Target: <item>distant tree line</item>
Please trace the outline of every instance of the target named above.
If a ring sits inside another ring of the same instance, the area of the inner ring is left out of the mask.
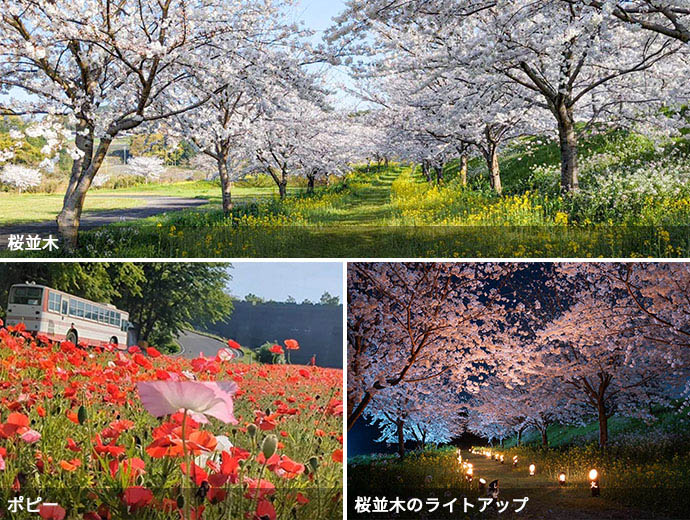
[[[191,328],[193,324],[209,324],[227,318],[233,311],[232,299],[224,290],[231,277],[228,271],[229,264],[215,263],[106,263],[12,263],[0,264],[0,316],[4,316],[10,286],[17,283],[33,282],[60,290],[98,302],[111,303],[130,313],[130,321],[137,325],[139,339],[166,350],[175,348],[175,338],[183,329]]]

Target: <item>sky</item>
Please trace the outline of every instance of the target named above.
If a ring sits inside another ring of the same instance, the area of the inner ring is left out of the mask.
[[[338,262],[232,262],[233,267],[230,271],[233,280],[227,285],[232,295],[242,298],[250,292],[267,300],[284,301],[291,295],[299,302],[308,299],[316,303],[325,291],[334,296],[338,296],[343,302],[343,281],[342,264]]]
[[[342,0],[300,0],[294,10],[296,19],[301,19],[307,27],[320,32],[328,28],[332,23],[331,19],[342,12],[345,8],[345,2]]]

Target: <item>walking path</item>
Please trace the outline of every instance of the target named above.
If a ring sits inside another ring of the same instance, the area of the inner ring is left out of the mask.
[[[463,449],[462,453],[463,459],[473,463],[474,479],[483,478],[489,483],[495,479],[499,480],[500,500],[511,500],[529,497],[526,507],[519,513],[507,513],[514,506],[513,502],[506,512],[495,516],[496,518],[505,519],[541,520],[545,519],[584,520],[598,520],[602,519],[617,520],[663,520],[662,516],[655,516],[651,513],[631,509],[606,499],[605,480],[602,480],[602,497],[592,497],[587,487],[568,485],[562,487],[549,475],[540,474],[538,467],[535,476],[530,477],[528,471],[529,461],[521,461],[516,469],[507,461],[502,465],[498,462],[479,455],[474,455]]]
[[[87,212],[82,215],[80,226],[81,230],[97,228],[112,223],[141,219],[165,213],[195,208],[208,203],[205,199],[162,196],[140,195],[128,195],[128,197],[146,199],[147,203],[133,208]],[[6,226],[0,225],[0,248],[4,249],[10,235],[38,235],[43,238],[47,238],[50,234],[57,237],[57,225],[54,220],[21,224],[13,224]]]

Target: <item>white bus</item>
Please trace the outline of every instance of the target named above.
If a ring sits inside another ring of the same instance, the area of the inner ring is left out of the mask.
[[[102,347],[112,343],[120,349],[126,349],[128,344],[129,314],[110,304],[98,303],[41,285],[27,283],[14,285],[10,288],[6,319],[7,325],[24,324],[28,332],[35,334],[43,334],[55,341],[66,340],[76,344]]]

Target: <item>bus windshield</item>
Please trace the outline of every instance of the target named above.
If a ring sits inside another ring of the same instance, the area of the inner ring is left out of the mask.
[[[15,304],[30,305],[40,305],[42,299],[43,289],[36,287],[15,287],[12,292],[11,303]]]

